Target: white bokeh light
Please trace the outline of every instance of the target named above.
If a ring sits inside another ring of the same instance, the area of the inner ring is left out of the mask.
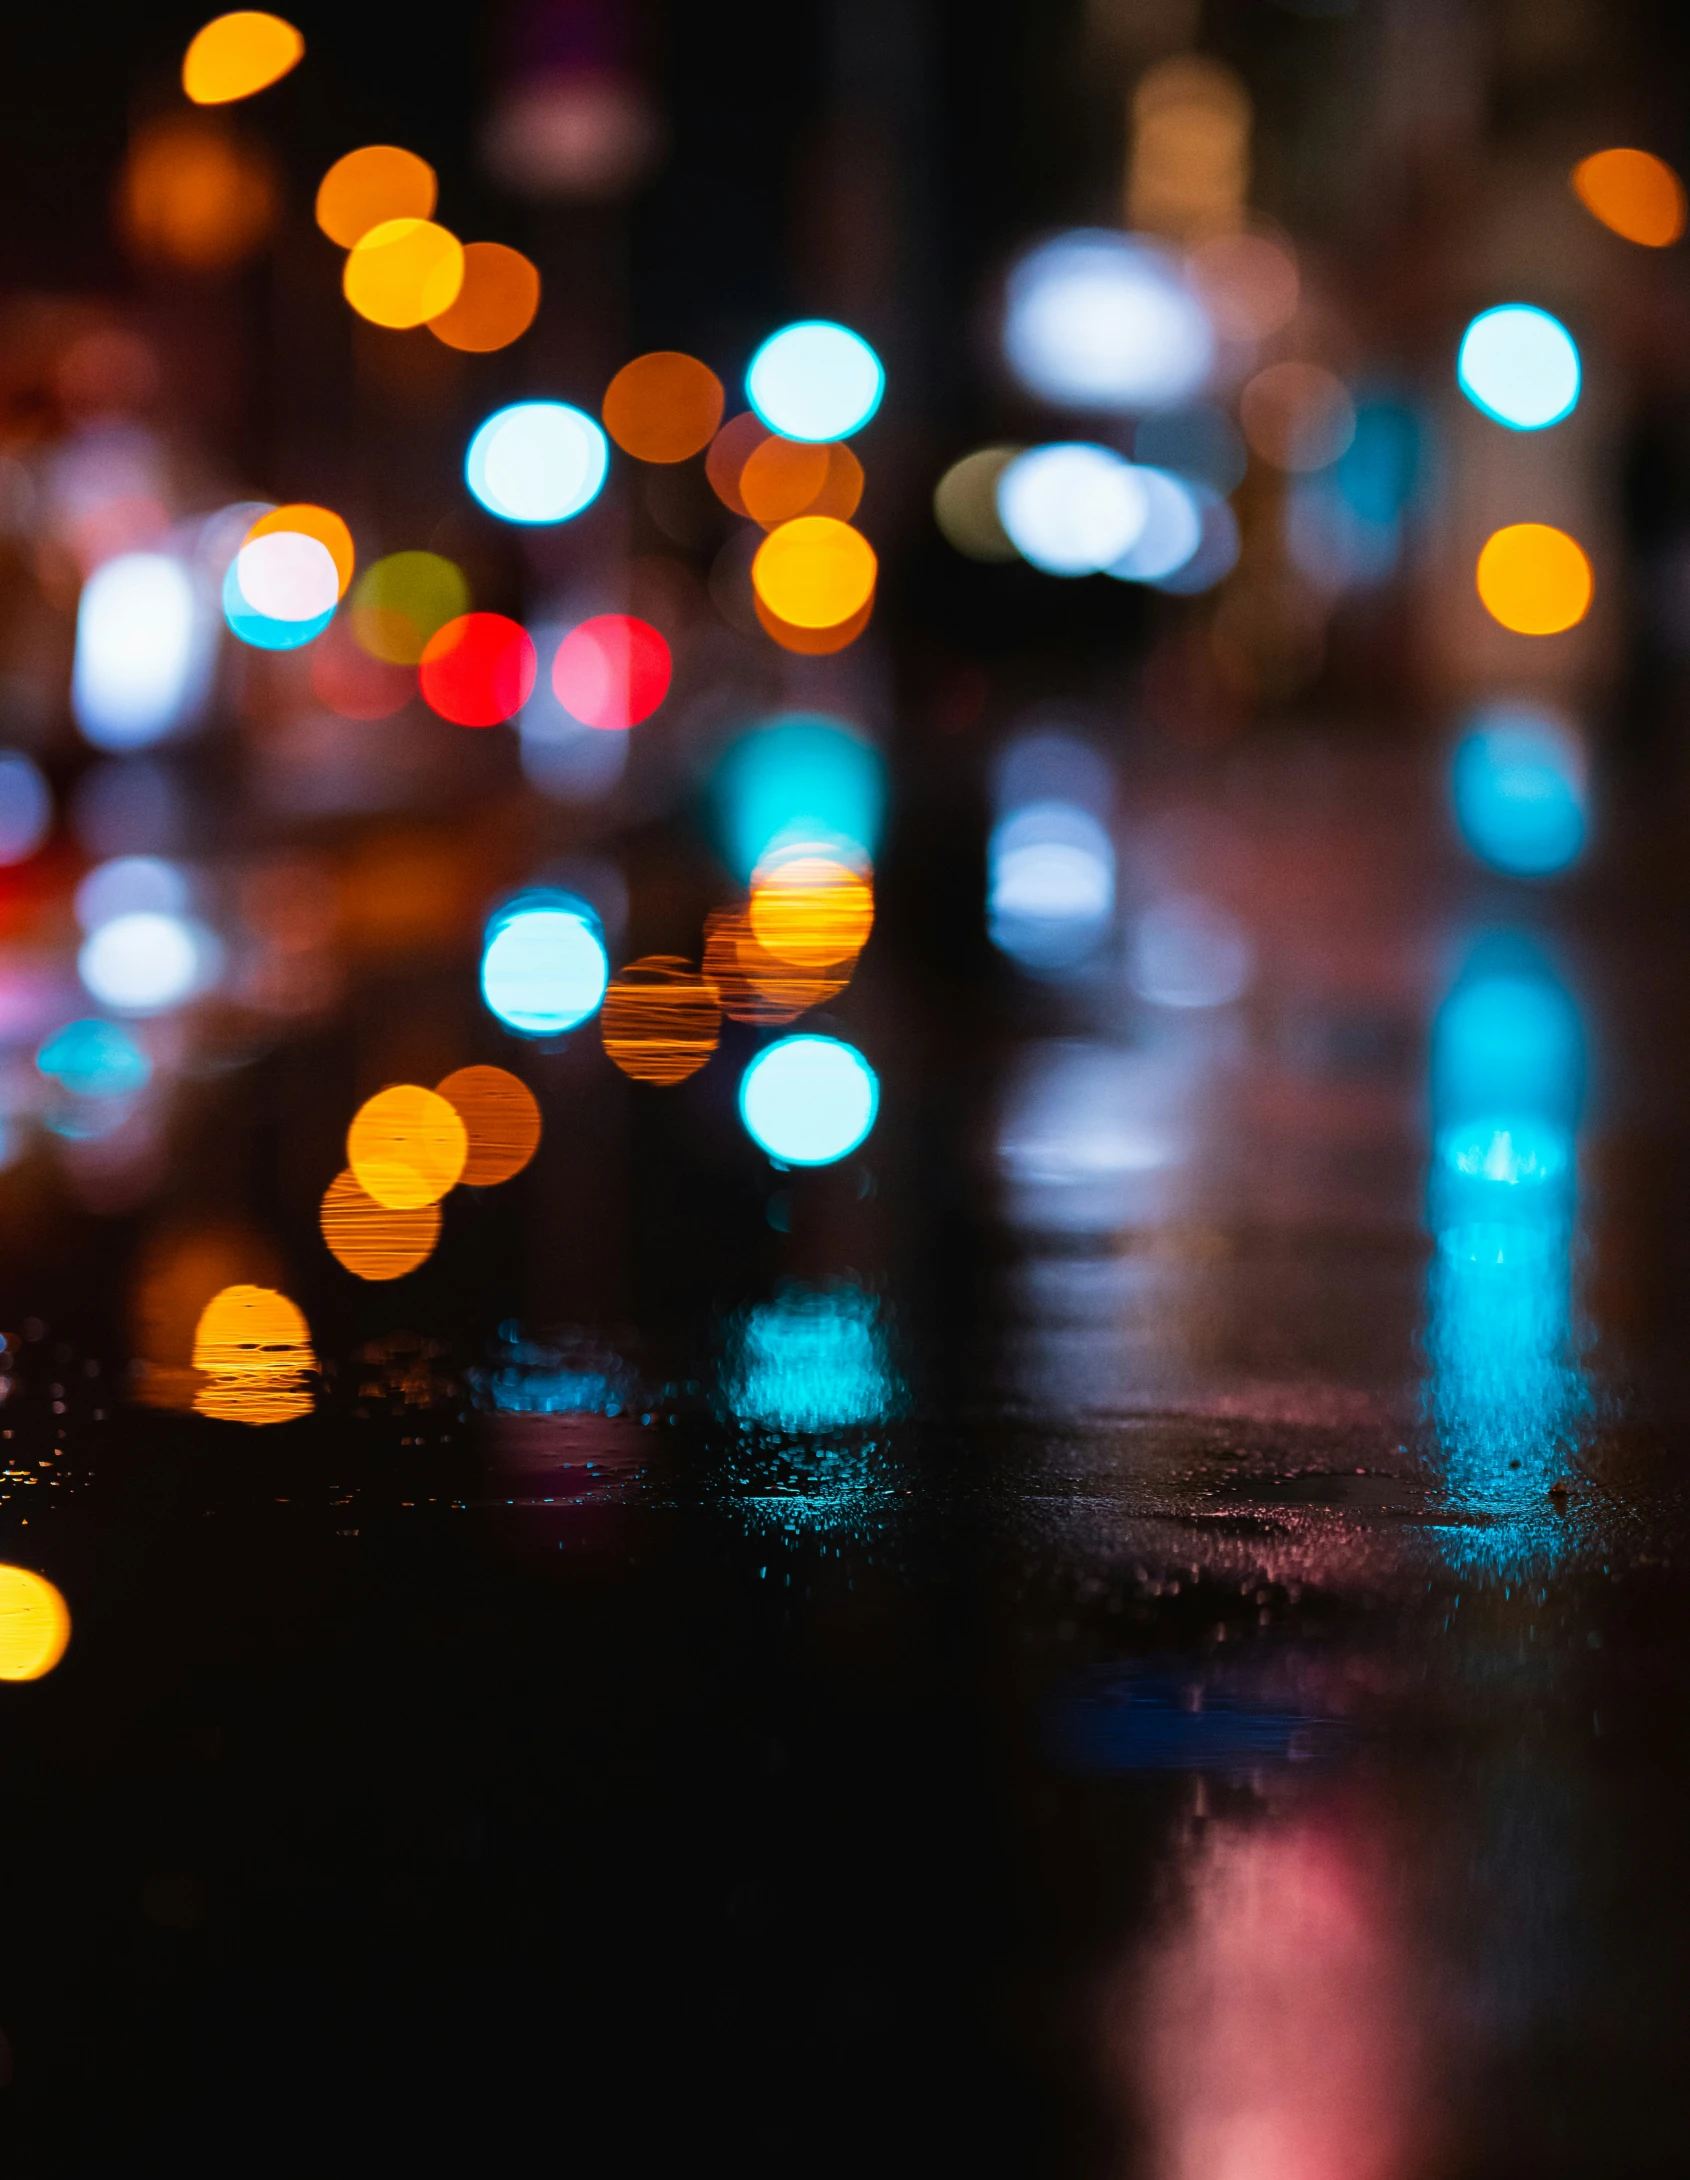
[[[340,594],[339,573],[332,555],[319,539],[299,532],[273,531],[244,544],[234,560],[235,582],[252,611],[278,621],[310,621],[334,609]]]
[[[609,458],[608,441],[597,423],[578,409],[563,403],[539,401],[516,404],[493,413],[473,435],[466,458],[466,478],[473,495],[488,511],[503,520],[525,524],[554,524],[574,517],[593,501],[605,481]]]
[[[818,320],[789,325],[761,345],[747,371],[746,392],[752,407],[763,423],[786,438],[806,442],[825,442],[847,438],[868,423],[879,407],[885,384],[883,368],[873,349],[861,337],[842,325]]]
[[[1156,245],[1101,229],[1073,231],[1040,245],[1018,261],[1007,282],[1003,343],[1009,366],[1027,390],[1056,406],[1126,413],[1171,407],[1190,399],[1208,378],[1215,356],[1214,335],[1206,311],[1175,262]]]
[[[878,1080],[872,1067],[853,1046],[826,1036],[800,1035],[784,1038],[757,1055],[746,1068],[740,1087],[740,1115],[749,1134],[770,1156],[790,1165],[825,1165],[845,1157],[864,1140],[874,1125],[879,1103]]]
[[[1072,578],[1114,566],[1134,546],[1149,517],[1149,499],[1134,466],[1110,449],[1079,442],[1037,447],[1011,460],[1000,474],[996,489],[999,517],[1007,536],[1024,558],[1045,573]]]
[[[185,715],[196,698],[201,667],[198,602],[192,577],[177,559],[159,552],[126,553],[104,563],[85,583],[79,602],[71,700],[78,726],[93,746],[112,751],[143,747],[164,737]]]
[[[142,910],[121,915],[99,926],[85,941],[78,957],[78,973],[91,995],[103,1005],[129,1013],[152,1013],[179,1005],[205,987],[210,967],[207,942],[210,938],[180,916]]]

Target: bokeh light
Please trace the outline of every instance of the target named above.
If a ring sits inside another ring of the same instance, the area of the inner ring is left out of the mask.
[[[536,266],[519,251],[498,243],[480,242],[465,245],[463,281],[457,296],[447,309],[428,321],[430,331],[447,346],[469,353],[489,353],[505,348],[525,334],[537,314],[541,296],[541,280]]]
[[[832,629],[861,611],[874,595],[878,565],[875,553],[864,536],[848,524],[827,516],[801,516],[774,529],[759,548],[752,564],[752,579],[757,595],[778,619],[805,629]]]
[[[462,1185],[476,1187],[498,1185],[516,1176],[529,1164],[542,1138],[542,1117],[539,1104],[527,1085],[510,1071],[483,1063],[457,1069],[436,1086],[437,1093],[453,1106],[465,1126],[469,1149],[461,1178]]]
[[[1251,449],[1280,470],[1307,474],[1328,467],[1346,451],[1356,432],[1356,410],[1349,391],[1335,374],[1313,363],[1290,361],[1270,366],[1250,379],[1240,395],[1240,418]]]
[[[343,293],[355,312],[373,323],[395,330],[415,328],[447,311],[461,292],[465,276],[465,251],[456,236],[429,219],[401,218],[382,222],[364,234],[348,253],[342,276]]]
[[[1007,283],[1003,344],[1009,367],[1027,390],[1057,407],[1116,412],[1172,407],[1190,399],[1207,380],[1214,360],[1214,338],[1207,315],[1171,257],[1153,245],[1103,229],[1073,231],[1041,244],[1015,264]]]
[[[467,1131],[455,1108],[438,1093],[413,1084],[392,1085],[366,1100],[354,1117],[347,1135],[347,1163],[360,1185],[379,1205],[405,1211],[436,1202],[461,1180],[468,1157]]]
[[[115,1099],[135,1095],[145,1088],[152,1078],[152,1062],[123,1026],[91,1017],[72,1022],[50,1036],[36,1052],[36,1065],[40,1073],[76,1096],[94,1099]]]
[[[1180,1010],[1207,1009],[1230,1005],[1244,994],[1254,970],[1254,952],[1247,933],[1228,911],[1200,895],[1174,894],[1156,901],[1135,920],[1128,952],[1127,972],[1130,989],[1150,1004]]]
[[[673,465],[708,448],[720,427],[726,393],[717,375],[699,360],[680,352],[659,351],[639,356],[619,370],[605,393],[602,412],[605,431],[622,450],[641,461]]]
[[[734,741],[724,753],[713,786],[724,845],[730,864],[747,883],[775,845],[792,840],[846,842],[865,860],[871,860],[878,844],[885,805],[885,766],[879,753],[863,735],[833,717],[800,713],[776,718]]]
[[[1108,448],[1078,442],[1033,448],[1008,462],[997,480],[996,499],[1001,526],[1022,557],[1043,572],[1065,578],[1100,572],[1122,558],[1131,548],[1149,520],[1149,501],[1133,466]]]
[[[29,859],[46,840],[53,824],[53,799],[50,785],[38,765],[23,752],[0,749],[0,866],[11,866]]]
[[[331,553],[316,537],[283,530],[255,538],[241,548],[229,571],[246,605],[262,618],[289,621],[319,620],[337,604],[340,592],[339,573]]]
[[[1165,470],[1135,464],[1134,475],[1146,498],[1146,520],[1130,548],[1104,571],[1118,579],[1154,584],[1176,574],[1193,560],[1203,540],[1203,509],[1196,494],[1184,480]]]
[[[240,558],[238,554],[225,571],[222,589],[223,616],[231,632],[242,642],[259,650],[284,651],[297,649],[315,641],[331,623],[335,608],[333,596],[320,611],[300,618],[276,616],[256,609],[242,588]],[[300,537],[294,543],[314,556],[328,590],[333,590],[335,575],[332,559],[317,540]],[[267,539],[259,542],[263,548],[281,547],[292,555],[287,539]],[[276,592],[287,595],[280,583]]]
[[[846,327],[829,321],[811,320],[787,326],[764,342],[755,354],[746,375],[746,393],[752,407],[770,431],[797,441],[831,441],[850,437],[873,419],[882,399],[886,377],[879,359],[866,341]]]
[[[1188,260],[1190,276],[1217,332],[1232,342],[1262,341],[1289,324],[1296,314],[1300,298],[1300,281],[1296,259],[1288,243],[1261,233],[1235,232],[1212,235],[1196,245]]]
[[[609,468],[606,435],[592,419],[571,405],[546,401],[518,403],[495,412],[475,432],[466,455],[466,481],[480,505],[502,520],[527,524],[548,524],[568,520],[594,501]]]
[[[1034,969],[1067,969],[1092,955],[1112,924],[1115,898],[1115,853],[1108,831],[1092,811],[1070,801],[1040,800],[1010,811],[994,828],[988,846],[987,920],[992,942],[1024,966]]]
[[[1507,526],[1493,534],[1479,554],[1476,573],[1477,590],[1485,607],[1503,626],[1519,633],[1542,636],[1562,632],[1583,620],[1593,596],[1593,579],[1589,561],[1575,540],[1557,528],[1535,522]]]
[[[664,701],[671,683],[672,663],[669,647],[660,632],[645,621],[626,613],[595,616],[572,629],[559,645],[551,670],[552,691],[565,710],[586,726],[605,731],[624,731],[650,717]]]
[[[1531,305],[1513,304],[1495,307],[1478,315],[1467,328],[1458,352],[1457,375],[1462,391],[1481,411],[1516,431],[1535,431],[1557,423],[1572,412],[1579,398],[1581,374],[1579,351],[1567,329],[1549,313]]]
[[[658,1085],[672,1085],[690,1077],[706,1064],[718,1045],[722,1010],[716,987],[680,956],[652,955],[628,964],[610,981],[603,1004],[601,1023],[605,1051],[617,1067],[632,1079]]]
[[[337,619],[310,653],[311,690],[319,702],[341,718],[366,721],[392,717],[418,693],[415,669],[390,663],[374,657],[357,642],[349,619]]]
[[[1685,230],[1687,197],[1679,176],[1664,160],[1636,148],[1614,148],[1594,154],[1576,164],[1571,177],[1575,193],[1596,218],[1625,239],[1647,247],[1665,247],[1677,241]]]
[[[329,1185],[319,1208],[319,1226],[326,1246],[342,1267],[364,1281],[384,1282],[404,1276],[428,1260],[437,1242],[443,1217],[438,1201],[401,1209],[382,1204],[368,1194],[352,1171],[345,1170]]]
[[[721,502],[737,515],[749,518],[750,510],[741,494],[739,480],[750,457],[771,435],[755,412],[747,410],[723,423],[711,440],[705,463],[707,481]]]
[[[149,552],[124,554],[106,562],[84,584],[78,606],[71,703],[80,731],[93,746],[108,751],[136,749],[161,739],[185,718],[198,694],[204,669],[195,584],[185,567],[172,556]]]
[[[508,1027],[525,1036],[548,1037],[567,1031],[591,1015],[602,1003],[608,980],[608,960],[596,919],[584,906],[541,901],[508,908],[490,927],[481,964],[481,990],[491,1012]]]
[[[277,15],[258,11],[237,11],[220,16],[204,26],[189,43],[182,66],[182,86],[190,100],[202,105],[232,102],[254,95],[288,74],[304,55],[304,40],[298,30]]]
[[[465,727],[487,727],[512,719],[531,695],[537,675],[537,657],[533,641],[519,623],[499,614],[476,612],[456,618],[437,630],[425,646],[419,666],[419,687],[426,704],[440,716]]]
[[[879,1088],[877,1074],[856,1047],[831,1037],[803,1034],[782,1039],[757,1055],[746,1068],[740,1084],[739,1109],[748,1134],[771,1157],[788,1165],[815,1166],[835,1163],[855,1150],[873,1129],[878,1110]]]
[[[877,1298],[852,1285],[817,1291],[791,1287],[745,1313],[732,1341],[724,1374],[724,1394],[739,1421],[794,1434],[834,1432],[879,1421],[893,1406],[900,1392],[887,1356],[887,1340]],[[825,1487],[812,1494],[835,1517],[870,1491],[858,1473],[828,1470]]]
[[[225,122],[208,114],[171,115],[141,127],[132,140],[119,185],[119,217],[127,242],[138,257],[199,276],[227,272],[245,262],[269,238],[278,214],[279,194],[273,170],[264,155],[232,134]]]
[[[933,505],[936,522],[949,543],[964,556],[984,562],[1009,562],[1021,557],[1003,527],[997,508],[997,484],[1002,472],[1023,450],[1015,446],[990,446],[963,456],[946,470],[935,487]]]
[[[1212,403],[1201,404],[1145,417],[1135,427],[1132,452],[1137,463],[1162,468],[1221,495],[1230,494],[1246,478],[1249,456],[1241,436],[1229,413]]]
[[[1568,722],[1536,706],[1498,703],[1480,713],[1453,753],[1450,780],[1452,799],[1461,834],[1474,855],[1494,868],[1520,876],[1546,876],[1563,870],[1579,858],[1586,842],[1586,759],[1581,741]]]
[[[93,998],[101,1004],[125,1013],[148,1014],[176,1007],[205,988],[216,960],[212,938],[181,915],[155,910],[132,910],[102,922],[88,935],[78,955],[78,974]]]
[[[78,884],[73,902],[76,919],[84,931],[92,931],[120,916],[143,911],[169,915],[182,915],[190,904],[190,889],[184,873],[170,861],[152,855],[124,855],[101,862],[86,874]]]
[[[1154,587],[1174,595],[1198,595],[1219,585],[1237,564],[1242,546],[1238,522],[1228,501],[1213,491],[1196,485],[1191,490],[1203,523],[1200,543],[1191,558],[1155,581]]]
[[[437,203],[437,181],[434,168],[415,154],[390,144],[364,146],[344,155],[329,168],[318,188],[314,212],[319,228],[340,247],[349,250],[374,228],[396,219],[429,219]]]
[[[739,496],[748,514],[764,528],[772,528],[803,513],[821,492],[828,475],[830,447],[822,444],[793,440],[770,433],[752,451],[741,467],[737,482]]]
[[[717,993],[723,1014],[737,1021],[767,1025],[784,1024],[837,995],[847,985],[854,961],[826,970],[802,967],[769,954],[756,940],[745,905],[715,909],[706,917],[703,971],[706,980]]]
[[[344,519],[330,509],[310,503],[291,503],[271,509],[254,521],[244,536],[243,547],[270,535],[297,535],[318,541],[329,554],[336,572],[337,597],[344,595],[354,577],[356,554],[351,532]],[[264,606],[243,581],[242,586],[258,610],[274,612],[279,609]]]
[[[865,875],[833,857],[799,848],[780,856],[755,874],[747,916],[758,946],[778,961],[812,969],[825,969],[856,958],[867,941],[874,920],[874,887]]]
[[[1127,182],[1127,211],[1131,225],[1179,240],[1234,232],[1242,223],[1250,170],[1251,100],[1246,86],[1233,69],[1207,53],[1175,52],[1144,70],[1134,87],[1131,103],[1131,144]],[[1313,7],[1332,13],[1334,0],[1311,0]],[[1347,8],[1350,0],[1335,0],[1337,9]]]
[[[12,1564],[0,1566],[0,1682],[26,1682],[41,1678],[57,1665],[67,1646],[72,1628],[67,1603],[56,1587],[39,1574]]]
[[[350,618],[357,643],[372,657],[393,666],[417,666],[434,634],[443,626],[465,614],[470,603],[467,583],[455,563],[435,553],[410,551],[389,555],[371,565],[359,580],[352,595]]]
[[[196,1412],[219,1419],[259,1426],[283,1422],[310,1413],[314,1403],[307,1375],[317,1368],[307,1321],[296,1305],[279,1291],[246,1283],[224,1288],[206,1304],[195,1329],[192,1363],[205,1377],[193,1400]]]
[[[872,595],[857,612],[843,621],[826,628],[803,627],[783,620],[771,611],[761,596],[753,590],[752,601],[759,626],[782,648],[797,655],[814,656],[830,655],[845,649],[863,633],[872,618],[875,603]]]

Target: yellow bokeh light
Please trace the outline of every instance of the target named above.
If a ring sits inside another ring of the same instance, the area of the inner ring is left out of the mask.
[[[156,122],[136,133],[118,185],[118,215],[126,240],[139,257],[197,273],[222,272],[238,266],[268,238],[276,217],[278,198],[271,168],[259,153],[237,139],[223,119],[210,115],[178,115]]]
[[[436,1245],[442,1220],[438,1201],[402,1210],[382,1204],[370,1196],[351,1171],[343,1171],[330,1185],[320,1205],[319,1224],[326,1246],[344,1268],[365,1281],[380,1282],[403,1277],[426,1261]]]
[[[222,1289],[206,1304],[196,1328],[192,1364],[205,1378],[193,1401],[196,1412],[220,1419],[262,1426],[309,1413],[314,1401],[305,1375],[317,1367],[307,1323],[296,1304],[278,1291],[242,1283]]]
[[[1521,523],[1496,531],[1484,546],[1477,563],[1476,580],[1480,598],[1493,617],[1510,630],[1529,635],[1551,635],[1571,628],[1584,618],[1593,596],[1593,579],[1589,560],[1575,540],[1558,528],[1538,523]]]
[[[757,594],[777,619],[803,629],[831,629],[858,613],[873,598],[878,564],[869,542],[848,524],[829,516],[806,515],[781,525],[764,540],[752,563],[752,581]]]
[[[304,57],[304,38],[294,26],[272,14],[256,11],[238,11],[218,17],[203,27],[190,42],[182,66],[182,86],[190,100],[202,105],[226,103],[249,97],[285,76]]]
[[[686,459],[708,447],[720,424],[725,400],[724,388],[714,372],[698,360],[681,352],[657,351],[635,358],[615,375],[604,397],[602,416],[606,432],[623,451],[650,463],[671,464]]]
[[[873,599],[864,605],[859,612],[831,628],[818,629],[797,627],[772,614],[760,596],[753,592],[752,601],[759,624],[783,649],[798,655],[829,655],[846,648],[862,634],[872,617]]]
[[[436,1086],[438,1095],[452,1105],[465,1126],[469,1150],[460,1181],[467,1186],[496,1186],[525,1169],[542,1139],[542,1118],[539,1104],[526,1084],[509,1071],[491,1065],[473,1065],[455,1071]]]
[[[677,1084],[704,1066],[718,1046],[722,1006],[714,985],[681,957],[653,955],[629,964],[611,980],[602,1006],[601,1023],[605,1052],[624,1073],[636,1080],[663,1085]]]
[[[490,353],[508,346],[526,332],[537,314],[542,289],[538,269],[520,252],[498,243],[481,242],[465,245],[463,285],[451,307],[429,321],[429,330],[446,345],[470,353]]]
[[[873,887],[867,878],[830,855],[799,852],[754,877],[748,913],[751,930],[762,949],[780,962],[822,970],[854,958],[862,949],[872,928],[874,909]]]
[[[1642,150],[1616,147],[1590,156],[1576,164],[1570,177],[1575,193],[1597,219],[1627,240],[1648,247],[1665,247],[1679,240],[1686,226],[1686,192],[1678,175],[1666,162]]]
[[[71,1619],[63,1596],[51,1582],[30,1570],[10,1565],[0,1565],[0,1681],[24,1682],[42,1678],[59,1662],[70,1639]]]
[[[329,238],[348,251],[379,224],[401,218],[429,219],[437,202],[437,180],[433,168],[417,155],[392,145],[371,145],[349,152],[331,166],[319,186],[315,206],[316,223]]]
[[[366,569],[353,594],[350,616],[355,640],[368,655],[394,666],[416,666],[432,636],[443,626],[470,610],[470,590],[458,566],[438,554],[409,550],[382,558]]]
[[[413,1209],[439,1200],[462,1178],[468,1158],[468,1135],[463,1121],[451,1103],[434,1091],[408,1084],[390,1086],[364,1102],[355,1116],[347,1136],[347,1162],[362,1187],[380,1204],[392,1209]]]
[[[462,243],[444,227],[420,217],[385,220],[362,236],[349,252],[343,272],[343,291],[354,310],[371,322],[393,329],[406,329],[422,325],[451,307],[464,283],[465,255]]]
[[[844,973],[802,967],[770,955],[758,942],[744,906],[713,910],[706,919],[703,974],[718,994],[722,1011],[734,1020],[767,1025],[786,1023],[845,989],[852,964],[844,965]]]
[[[256,521],[246,533],[243,544],[265,535],[283,533],[300,534],[313,538],[326,548],[335,564],[340,595],[344,597],[355,568],[355,549],[349,528],[341,517],[331,510],[309,503],[294,503],[276,509]]]

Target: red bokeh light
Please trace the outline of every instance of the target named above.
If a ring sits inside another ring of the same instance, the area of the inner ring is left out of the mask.
[[[466,727],[487,727],[509,720],[530,697],[537,675],[537,655],[532,641],[519,624],[500,614],[474,612],[449,621],[428,641],[419,666],[420,691],[428,705],[443,718]]]
[[[632,615],[602,615],[581,623],[561,642],[552,670],[553,688],[560,703],[574,717],[597,730],[624,731],[649,717],[662,704],[671,683],[672,665],[669,645],[652,625]]]

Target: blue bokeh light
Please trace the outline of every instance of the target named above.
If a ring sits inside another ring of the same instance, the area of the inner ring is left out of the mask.
[[[856,1149],[874,1127],[880,1090],[875,1070],[853,1046],[828,1036],[805,1034],[784,1038],[758,1054],[746,1068],[740,1085],[739,1104],[742,1121],[754,1141],[773,1158],[789,1165],[816,1166],[834,1163]]]
[[[1551,314],[1532,305],[1508,304],[1484,311],[1469,324],[1458,353],[1457,378],[1464,395],[1483,412],[1514,431],[1537,431],[1556,424],[1572,412],[1580,396],[1581,370],[1578,348],[1566,328]]]
[[[112,1099],[132,1095],[145,1088],[152,1076],[152,1063],[131,1034],[118,1025],[95,1017],[71,1022],[48,1038],[35,1054],[38,1072],[79,1097]]]
[[[1579,858],[1587,839],[1584,753],[1573,730],[1552,716],[1524,706],[1509,706],[1483,713],[1454,752],[1449,779],[1458,826],[1469,848],[1482,861],[1513,876],[1547,876],[1566,869]]]
[[[578,515],[596,498],[608,473],[609,445],[602,428],[581,410],[562,402],[534,401],[510,405],[495,412],[475,431],[467,450],[465,472],[468,487],[479,503],[498,519],[526,525],[556,524]]]
[[[746,393],[754,412],[769,429],[797,442],[829,442],[846,438],[863,428],[879,409],[886,379],[880,360],[867,342],[849,328],[830,321],[814,320],[790,324],[765,341],[755,354],[747,372]]]
[[[723,845],[733,870],[747,882],[771,846],[786,838],[845,842],[871,860],[879,843],[885,800],[885,767],[878,750],[844,722],[821,715],[782,716],[737,739],[725,752],[714,775],[713,796]]]
[[[547,1037],[569,1031],[596,1011],[604,997],[610,969],[597,917],[585,903],[566,895],[528,894],[508,904],[489,924],[481,966],[481,989],[488,1008],[509,1028],[524,1036]]]
[[[730,1336],[723,1388],[729,1409],[739,1421],[771,1429],[801,1433],[861,1426],[882,1420],[893,1405],[896,1391],[877,1297],[853,1286],[812,1290],[795,1286],[744,1313]]]
[[[1091,956],[1111,927],[1115,902],[1115,852],[1108,830],[1091,811],[1066,801],[1042,800],[1011,811],[994,829],[988,847],[987,918],[992,942],[1023,966],[1032,970],[1067,969]]]

